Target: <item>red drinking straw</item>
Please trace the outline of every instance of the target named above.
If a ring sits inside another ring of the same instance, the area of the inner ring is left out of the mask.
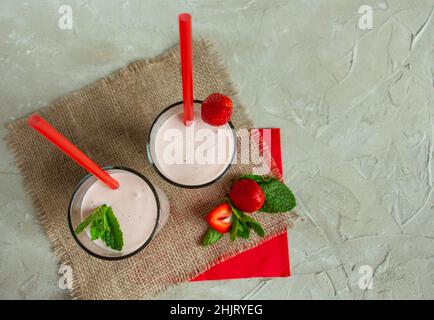
[[[181,13],[179,17],[180,49],[183,91],[184,117],[184,122],[186,125],[190,124],[193,120],[193,67],[192,44],[192,36],[191,15],[187,13]]]
[[[29,117],[28,122],[29,126],[33,128],[62,151],[85,169],[103,182],[112,189],[116,189],[119,187],[119,183],[115,180],[105,171],[96,164],[66,138],[54,128],[39,115],[33,115]]]

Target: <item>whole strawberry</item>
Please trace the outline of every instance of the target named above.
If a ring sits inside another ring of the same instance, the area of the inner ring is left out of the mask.
[[[201,107],[201,116],[203,121],[208,124],[212,126],[221,126],[227,123],[231,119],[232,113],[232,100],[228,97],[219,93],[213,93],[206,98]]]
[[[263,206],[265,201],[265,194],[264,192],[256,181],[249,179],[242,179],[235,182],[230,189],[229,196],[232,203],[236,208],[242,211],[250,213],[260,210]]]

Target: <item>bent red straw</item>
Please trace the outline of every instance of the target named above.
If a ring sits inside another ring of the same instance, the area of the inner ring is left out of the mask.
[[[29,117],[28,122],[29,126],[33,128],[68,156],[85,169],[103,182],[112,189],[116,189],[119,187],[119,183],[115,180],[105,171],[96,164],[66,138],[54,128],[39,115],[33,115]]]
[[[182,82],[183,88],[184,119],[184,123],[187,125],[193,121],[193,75],[193,67],[192,44],[192,34],[191,17],[189,13],[183,13],[178,16],[179,22],[180,45],[181,61]]]

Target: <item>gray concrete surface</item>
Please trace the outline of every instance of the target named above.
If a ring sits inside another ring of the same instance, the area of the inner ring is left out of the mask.
[[[194,19],[194,33],[215,40],[240,91],[240,95],[258,126],[280,126],[283,130],[285,176],[299,199],[299,212],[304,218],[289,234],[293,277],[288,279],[227,281],[183,284],[166,292],[161,298],[266,298],[285,299],[308,298],[334,299],[407,298],[434,298],[433,136],[434,90],[434,21],[432,0],[333,1],[329,0],[295,1],[284,0],[266,1],[245,0],[233,1],[145,1],[67,0],[33,1],[0,0],[0,136],[6,136],[5,124],[48,103],[57,97],[87,84],[135,60],[158,54],[177,42],[177,14],[182,11],[192,12]],[[57,262],[42,231],[9,151],[1,141],[0,151],[0,298],[69,298],[68,292],[59,288]],[[73,30],[63,30],[58,26],[59,6],[69,4],[73,10]],[[364,31],[359,27],[360,5],[370,5],[373,10],[373,29]],[[363,276],[372,270],[372,288],[366,288]]]

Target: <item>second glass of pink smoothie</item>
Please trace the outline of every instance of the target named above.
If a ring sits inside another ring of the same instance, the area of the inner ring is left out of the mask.
[[[208,186],[214,183],[226,174],[236,156],[236,135],[234,127],[230,121],[224,125],[219,127],[210,126],[202,120],[200,112],[202,101],[194,100],[194,121],[190,126],[186,126],[183,121],[183,101],[172,104],[161,112],[154,121],[151,127],[148,138],[148,157],[157,172],[163,179],[176,186],[184,188],[200,188]]]

